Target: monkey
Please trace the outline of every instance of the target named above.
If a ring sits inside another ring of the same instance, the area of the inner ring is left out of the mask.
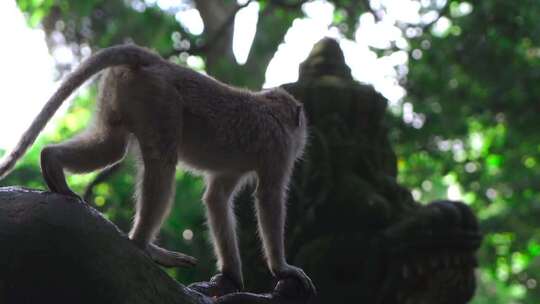
[[[218,80],[183,66],[168,61],[152,51],[132,44],[103,48],[85,60],[69,75],[46,103],[15,147],[0,164],[0,179],[8,174],[30,146],[63,102],[81,85],[95,74],[103,71],[92,121],[84,131],[69,140],[44,147],[41,152],[41,170],[48,188],[53,192],[78,197],[69,187],[66,181],[64,170],[74,173],[89,172],[114,165],[122,160],[126,154],[128,142],[136,142],[139,162],[137,172],[136,203],[134,223],[128,235],[132,241],[157,263],[166,266],[179,266],[194,265],[197,261],[192,257],[158,247],[153,242],[170,209],[175,192],[174,178],[177,165],[203,177],[206,187],[202,200],[205,206],[208,224],[221,280],[232,282],[236,290],[242,290],[244,285],[233,208],[235,193],[252,177],[256,180],[255,201],[258,229],[267,265],[272,275],[278,279],[290,277],[297,278],[307,292],[315,292],[314,284],[303,270],[287,263],[284,248],[284,235],[287,189],[295,163],[303,154],[308,134],[306,117],[302,104],[280,87],[255,92],[230,86]]]

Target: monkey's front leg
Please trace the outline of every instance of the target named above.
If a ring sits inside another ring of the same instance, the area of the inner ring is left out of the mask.
[[[293,277],[299,280],[307,292],[312,294],[316,293],[316,288],[310,279],[301,268],[290,265],[286,262],[284,248],[284,230],[285,222],[286,178],[273,178],[270,176],[259,176],[259,183],[257,189],[257,213],[259,229],[263,244],[268,265],[272,273],[276,278],[281,279],[289,277]]]
[[[196,259],[184,254],[166,250],[151,243],[159,231],[162,223],[170,210],[174,195],[174,184],[175,164],[172,162],[166,162],[159,160],[145,160],[144,164],[144,168],[140,168],[139,177],[143,179],[137,194],[137,207],[134,225],[130,233],[130,238],[154,260],[158,264],[169,267],[178,266],[192,266],[196,263]]]

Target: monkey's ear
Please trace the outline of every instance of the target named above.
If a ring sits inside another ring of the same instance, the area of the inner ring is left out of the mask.
[[[303,106],[301,105],[297,105],[296,110],[295,116],[296,122],[296,126],[299,127],[300,125],[300,120],[301,114],[303,110]]]

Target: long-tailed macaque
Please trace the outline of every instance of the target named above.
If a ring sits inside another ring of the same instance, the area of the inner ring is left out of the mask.
[[[169,210],[174,196],[174,179],[177,163],[194,172],[202,174],[206,180],[205,205],[219,271],[240,289],[243,285],[240,256],[235,229],[235,217],[232,204],[235,193],[249,175],[257,178],[256,201],[258,226],[268,267],[276,278],[294,277],[299,279],[307,291],[315,291],[312,282],[302,270],[286,262],[284,248],[284,230],[287,187],[295,161],[302,155],[307,135],[306,118],[301,104],[282,89],[272,89],[256,93],[234,88],[192,70],[169,62],[148,50],[132,45],[124,45],[104,49],[89,58],[70,74],[40,112],[14,149],[0,165],[0,177],[6,176],[29,147],[65,99],[88,78],[102,70],[108,68],[102,78],[101,87],[93,122],[83,133],[65,142],[45,147],[41,153],[41,170],[50,191],[75,196],[66,183],[64,169],[77,173],[93,171],[119,162],[125,156],[127,143],[133,138],[138,145],[141,162],[138,169],[136,216],[129,237],[157,263],[168,266],[190,265],[196,262],[192,257],[157,247],[152,242]]]

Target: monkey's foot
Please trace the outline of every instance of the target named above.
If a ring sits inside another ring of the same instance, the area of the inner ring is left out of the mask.
[[[145,249],[145,251],[150,257],[155,262],[165,267],[178,267],[195,266],[197,263],[197,259],[191,256],[178,252],[170,251],[153,244],[149,244]]]
[[[188,287],[206,295],[210,297],[219,297],[240,291],[241,287],[233,280],[226,275],[220,273],[215,275],[207,282],[198,282],[190,284]]]
[[[272,271],[277,279],[281,280],[289,278],[293,278],[299,281],[303,287],[306,293],[312,295],[316,294],[316,288],[312,281],[302,269],[291,265],[286,264],[279,269]]]

